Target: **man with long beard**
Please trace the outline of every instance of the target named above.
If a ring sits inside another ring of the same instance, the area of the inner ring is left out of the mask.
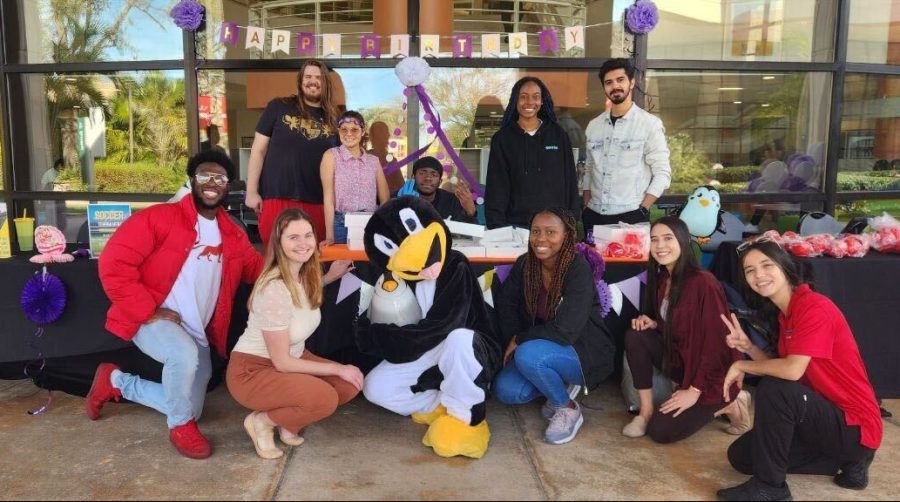
[[[166,415],[170,441],[181,454],[190,458],[201,459],[210,456],[212,449],[197,427],[212,371],[210,353],[211,346],[224,358],[234,296],[240,282],[253,283],[262,267],[262,258],[251,245],[245,233],[222,207],[229,183],[235,176],[235,166],[223,152],[208,150],[193,157],[188,164],[187,173],[191,180],[192,193],[175,203],[158,204],[135,213],[111,237],[99,259],[99,273],[102,285],[111,303],[105,327],[116,336],[131,341],[144,353],[163,364],[161,383],[124,372],[113,363],[100,363],[85,402],[86,413],[91,420],[97,420],[105,403],[122,398],[154,409]]]
[[[595,225],[615,224],[621,222],[633,224],[649,221],[649,209],[670,185],[671,171],[664,127],[661,120],[634,104],[632,94],[636,83],[634,67],[628,59],[610,59],[603,64],[599,73],[607,98],[612,104],[611,108],[590,122],[586,130],[586,171],[582,184],[584,209],[582,216],[586,232]]]
[[[337,90],[327,67],[319,61],[309,60],[303,64],[297,78],[297,95],[270,100],[259,120],[251,149],[247,183],[246,205],[259,214],[258,222],[260,235],[264,244],[268,244],[273,223],[281,210],[290,207],[302,208],[311,218],[317,240],[325,240],[324,200],[320,172],[320,166],[324,152],[338,145],[337,124],[339,113],[335,99]]]

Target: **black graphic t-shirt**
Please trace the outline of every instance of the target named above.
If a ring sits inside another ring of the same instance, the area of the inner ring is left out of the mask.
[[[335,131],[323,122],[323,113],[321,108],[308,107],[312,119],[303,119],[294,103],[277,98],[269,102],[256,127],[256,131],[270,138],[259,183],[259,193],[263,199],[278,198],[296,200],[316,204],[323,204],[323,192],[320,175],[320,162],[325,151],[338,145],[338,138]]]

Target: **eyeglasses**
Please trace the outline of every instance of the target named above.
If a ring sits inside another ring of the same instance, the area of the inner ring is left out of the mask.
[[[194,176],[198,183],[202,184],[206,184],[212,180],[216,186],[225,186],[229,181],[228,175],[218,174],[205,174],[199,173]]]
[[[737,246],[736,251],[738,255],[742,255],[746,251],[753,245],[758,243],[769,242],[774,242],[772,238],[766,235],[762,235],[754,239],[749,239],[743,242]]]

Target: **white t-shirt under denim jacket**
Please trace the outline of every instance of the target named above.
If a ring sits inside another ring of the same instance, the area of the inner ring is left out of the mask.
[[[287,286],[281,279],[274,279],[267,283],[256,295],[249,312],[247,327],[235,346],[234,351],[271,359],[261,331],[288,331],[291,357],[298,358],[303,354],[306,340],[311,336],[320,323],[321,317],[320,309],[310,307],[307,297],[302,285],[299,286],[301,307],[295,306]]]
[[[582,182],[581,190],[592,190],[588,207],[599,214],[619,214],[637,210],[646,193],[659,197],[669,187],[671,180],[671,168],[669,162],[669,150],[666,142],[664,126],[659,118],[643,110],[636,105],[632,105],[628,112],[617,120],[614,127],[608,110],[591,121],[586,130],[586,172]]]

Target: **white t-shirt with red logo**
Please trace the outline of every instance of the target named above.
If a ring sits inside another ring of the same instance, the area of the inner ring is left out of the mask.
[[[168,296],[161,306],[180,314],[183,328],[194,337],[204,347],[208,346],[205,329],[213,315],[221,286],[222,266],[222,241],[217,221],[198,216],[197,237],[189,254]]]

